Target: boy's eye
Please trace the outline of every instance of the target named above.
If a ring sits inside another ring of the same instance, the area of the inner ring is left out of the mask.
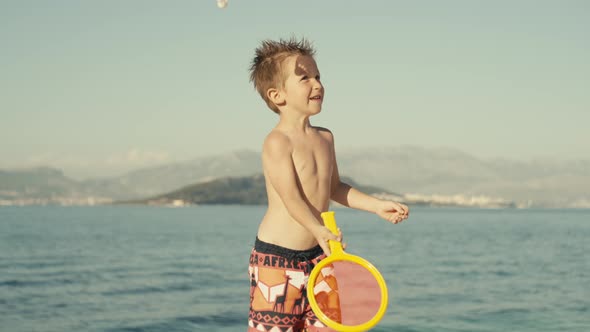
[[[301,81],[307,80],[308,78],[308,76],[303,76],[301,79]]]

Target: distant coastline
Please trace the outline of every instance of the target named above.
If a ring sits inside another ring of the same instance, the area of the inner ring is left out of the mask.
[[[191,185],[163,194],[141,199],[123,200],[117,200],[107,197],[84,196],[76,197],[61,197],[56,195],[46,198],[32,198],[0,199],[0,206],[18,206],[41,205],[78,206],[114,205],[138,205],[180,207],[200,205],[265,205],[267,201],[264,178],[261,174],[252,176],[236,177],[224,177]],[[352,178],[343,177],[343,181],[366,193],[382,199],[394,200],[417,206],[448,207],[493,208],[523,208],[531,207],[500,198],[495,198],[481,195],[477,196],[469,196],[460,194],[454,195],[439,195],[401,194],[390,192],[382,188],[357,184]],[[7,192],[0,193],[6,196]]]
[[[342,151],[338,156],[340,174],[349,176],[346,182],[361,178],[363,191],[376,195],[382,195],[414,205],[500,208],[590,208],[590,160],[565,161],[537,160],[526,161],[504,160],[482,160],[455,149],[431,149],[409,146],[379,147]],[[6,170],[0,169],[0,206],[52,205],[75,206],[85,206],[128,203],[179,206],[202,204],[266,204],[266,195],[261,181],[255,179],[262,169],[259,151],[237,150],[230,153],[201,157],[192,160],[139,169],[114,177],[76,180],[68,176],[61,170],[50,167],[27,168]],[[193,186],[194,192],[190,197],[178,192]]]
[[[114,202],[112,204],[126,204],[160,206],[179,207],[197,205],[219,204],[262,205],[267,203],[264,179],[262,174],[248,177],[227,177],[193,185],[165,194],[145,199]],[[402,194],[393,193],[379,187],[360,185],[350,178],[343,178],[343,182],[348,183],[366,193],[382,199],[386,199],[403,202],[412,205],[444,207],[503,208],[522,208],[526,207],[504,199],[480,196],[451,195],[453,196],[437,195]]]

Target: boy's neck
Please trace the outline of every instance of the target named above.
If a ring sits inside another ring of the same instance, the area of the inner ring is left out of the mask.
[[[305,115],[294,113],[280,112],[280,118],[279,122],[276,127],[279,129],[299,131],[304,131],[309,128],[312,128],[309,119],[309,115]]]

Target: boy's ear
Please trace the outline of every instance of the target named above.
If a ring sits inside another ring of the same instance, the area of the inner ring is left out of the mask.
[[[276,106],[281,106],[285,104],[285,100],[284,95],[281,90],[275,88],[271,88],[267,90],[267,96],[271,102],[272,101]]]

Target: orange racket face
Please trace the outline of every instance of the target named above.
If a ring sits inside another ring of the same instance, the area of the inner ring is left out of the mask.
[[[384,315],[388,302],[388,294],[385,282],[378,270],[369,262],[360,257],[348,254],[343,251],[340,243],[330,241],[331,255],[317,264],[311,272],[308,280],[307,293],[310,304],[318,319],[331,328],[338,331],[362,331],[367,330],[377,324]]]

